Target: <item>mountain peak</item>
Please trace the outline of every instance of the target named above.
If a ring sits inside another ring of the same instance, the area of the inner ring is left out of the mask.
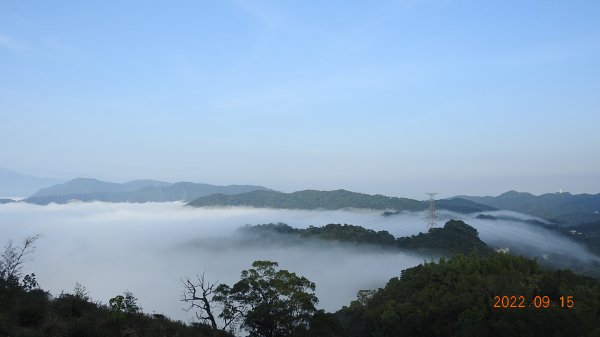
[[[507,197],[524,196],[534,196],[534,195],[527,192],[521,192],[514,190],[510,190],[506,192],[499,195],[498,197]]]

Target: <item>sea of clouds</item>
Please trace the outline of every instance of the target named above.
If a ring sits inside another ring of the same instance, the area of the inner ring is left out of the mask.
[[[316,211],[260,209],[236,207],[220,208],[192,208],[177,202],[136,204],[95,202],[89,203],[76,202],[62,205],[51,204],[44,206],[22,203],[0,204],[0,244],[10,239],[18,243],[28,235],[41,234],[33,259],[27,263],[25,272],[35,272],[41,287],[56,296],[63,291],[71,293],[76,281],[86,286],[92,299],[107,303],[110,298],[127,290],[134,292],[146,313],[162,313],[188,322],[194,316],[184,311],[185,304],[180,301],[183,292],[182,279],[204,273],[209,281],[231,284],[238,280],[241,271],[248,268],[255,259],[279,261],[280,267],[304,276],[316,283],[321,308],[332,312],[353,301],[358,290],[382,287],[391,277],[398,276],[402,270],[421,263],[428,258],[413,253],[330,243],[238,245],[236,239],[240,226],[282,222],[298,228],[336,223],[354,224],[377,230],[386,230],[396,236],[405,236],[427,231],[423,213],[406,213],[385,217],[380,211],[360,210]],[[485,212],[492,215],[510,217],[516,220],[488,220],[442,211],[439,215],[440,226],[448,219],[461,219],[478,229],[482,240],[495,247],[507,247],[524,255],[539,256],[551,252],[572,256],[583,261],[599,260],[578,244],[544,228],[519,221],[536,218],[510,212]]]

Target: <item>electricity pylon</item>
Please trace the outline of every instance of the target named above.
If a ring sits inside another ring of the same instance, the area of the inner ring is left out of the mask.
[[[437,218],[436,211],[435,198],[434,198],[437,193],[425,193],[430,196],[429,201],[429,206],[427,216],[427,224],[428,230],[432,228],[438,227],[437,226]]]

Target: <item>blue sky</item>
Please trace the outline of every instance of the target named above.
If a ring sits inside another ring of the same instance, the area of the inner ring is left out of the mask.
[[[116,181],[140,178],[229,184],[236,183],[259,184],[284,191],[341,188],[370,193],[425,198],[424,192],[435,190],[443,196],[458,194],[496,194],[512,189],[537,193],[558,191],[598,193],[600,189],[600,5],[598,1],[408,1],[114,1],[0,1],[0,166],[31,174],[65,178],[84,176]]]

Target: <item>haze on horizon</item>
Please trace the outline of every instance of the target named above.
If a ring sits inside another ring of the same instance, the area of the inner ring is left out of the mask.
[[[459,194],[496,195],[511,189],[539,194],[561,190],[577,193],[600,193],[600,94],[600,3],[593,1],[561,2],[487,2],[462,0],[354,2],[287,2],[238,0],[170,3],[87,3],[2,1],[0,12],[0,166],[27,174],[64,179],[87,177],[120,182],[133,179],[204,182],[214,184],[253,184],[287,192],[304,189],[339,189],[425,199],[424,192],[437,191],[445,197]]]

